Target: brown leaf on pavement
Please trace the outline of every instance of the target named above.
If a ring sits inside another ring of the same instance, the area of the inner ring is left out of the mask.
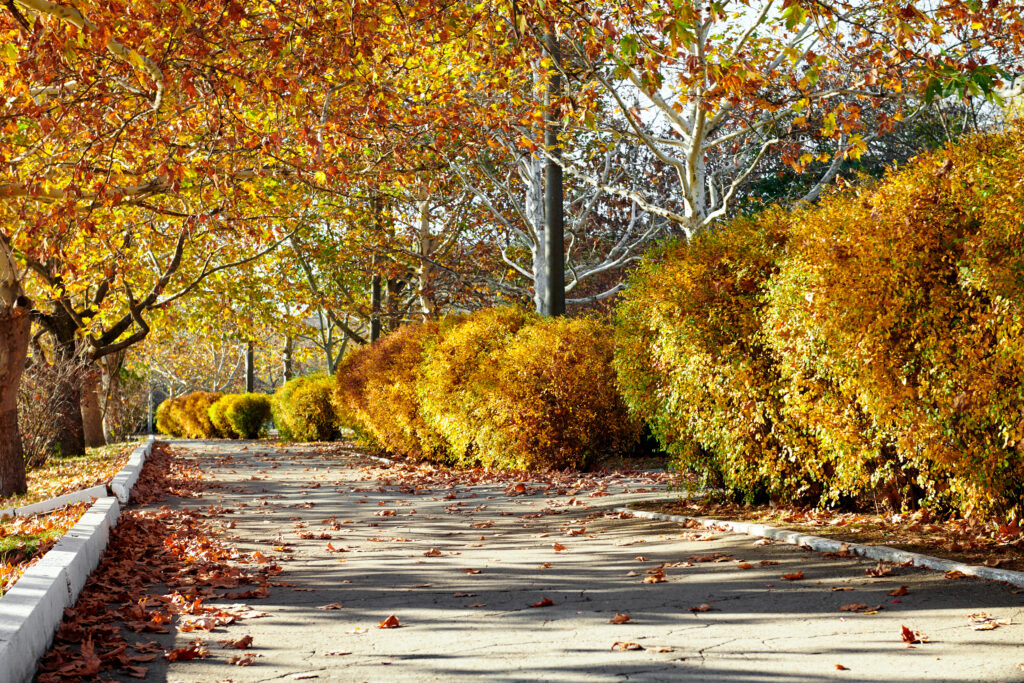
[[[714,609],[710,604],[704,603],[699,606],[695,607],[691,607],[688,611],[693,612],[706,612],[710,611]]]
[[[479,594],[472,592],[457,592],[452,595],[456,598],[469,597],[475,597]]]
[[[382,629],[387,629],[396,628],[400,627],[400,623],[398,618],[394,615],[390,615],[390,616],[379,624],[377,628]]]
[[[875,567],[865,570],[865,574],[870,577],[881,577],[890,575],[893,569],[892,565],[879,561]]]
[[[443,553],[437,549],[432,547],[432,548],[424,553],[424,556],[431,557],[440,557]]]
[[[885,608],[881,605],[873,606],[869,606],[863,603],[850,603],[840,607],[839,611],[863,613],[876,612]]]
[[[529,606],[535,608],[537,608],[555,605],[552,600],[546,597],[545,597],[540,601]]]
[[[616,624],[622,624],[630,621],[630,618],[627,614],[618,613],[607,623]]]
[[[556,542],[552,544],[552,547],[555,552],[560,552],[568,550],[565,546],[557,542]]]
[[[850,670],[845,666],[841,664],[835,664],[836,671],[837,670],[842,670],[840,671]]]
[[[619,651],[644,650],[645,648],[639,644],[634,642],[618,641],[613,644],[611,649]]]
[[[667,582],[667,579],[663,571],[659,570],[655,570],[648,576],[643,579],[643,583],[651,584],[658,583]]]
[[[209,650],[201,641],[197,640],[191,643],[186,647],[175,649],[165,653],[164,657],[170,662],[177,661],[185,661],[198,658],[203,659],[209,656]]]
[[[737,569],[744,570],[748,570],[754,568],[754,565],[751,564],[747,562],[742,562],[737,564]]]
[[[462,568],[464,569],[462,570],[468,574],[478,574],[482,573],[482,570],[470,568]]]
[[[802,570],[792,573],[785,574],[781,577],[785,580],[790,581],[802,580],[804,577]]]
[[[334,602],[336,603],[332,603],[325,605],[319,606],[315,609],[322,610],[338,610],[343,608],[343,605],[340,603]]]
[[[227,639],[218,641],[224,648],[247,649],[252,644],[253,638],[250,634],[238,639]]]
[[[903,585],[898,588],[888,592],[888,595],[891,596],[898,597],[907,595],[909,592],[909,586]]]
[[[924,641],[921,634],[910,629],[904,625],[901,628],[901,639],[909,645],[925,642]]]

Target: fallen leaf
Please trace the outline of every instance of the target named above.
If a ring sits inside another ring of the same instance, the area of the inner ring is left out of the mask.
[[[568,550],[565,546],[557,542],[556,542],[552,544],[552,547],[555,552],[560,552]]]
[[[712,606],[706,603],[704,603],[699,606],[695,607],[691,607],[688,611],[693,612],[707,612],[713,610]]]
[[[670,646],[656,646],[646,649],[650,652],[661,653],[666,653],[673,652],[674,648]]]
[[[481,608],[486,606],[486,603],[474,603],[469,605],[468,606],[468,607],[473,608]]]
[[[893,566],[880,561],[875,567],[865,570],[865,574],[870,577],[878,577],[887,576],[891,574]]]
[[[785,580],[791,581],[802,580],[804,577],[802,570],[792,573],[785,574],[781,577]]]
[[[958,570],[951,570],[944,573],[945,578],[954,580],[966,578],[968,575]]]
[[[746,562],[742,562],[737,564],[737,569],[744,570],[748,570],[754,568],[754,565],[751,564]]]
[[[907,595],[909,592],[909,586],[903,585],[898,588],[888,592],[888,595],[891,596],[898,597]]]
[[[482,573],[482,570],[469,568],[465,568],[462,570],[468,574],[469,574],[473,575]]]
[[[336,650],[334,651],[323,652],[324,656],[343,656],[352,654],[352,652],[348,651]]]
[[[539,564],[539,568],[551,568],[552,564],[551,562],[545,562],[540,565]]]
[[[338,610],[343,608],[343,605],[340,603],[334,602],[336,603],[332,603],[325,605],[319,606],[315,609],[322,610]]]
[[[855,612],[860,613],[874,613],[885,608],[881,605],[875,606],[869,606],[863,603],[850,603],[840,607],[839,611]]]
[[[837,670],[842,670],[840,671],[850,670],[845,666],[841,664],[835,664],[836,671]]]
[[[444,554],[436,548],[432,548],[425,552],[423,556],[432,557],[439,557]]]
[[[249,653],[242,655],[237,655],[228,659],[227,663],[237,666],[248,666],[254,663],[255,659],[260,655],[253,653]]]
[[[607,623],[616,624],[622,624],[630,621],[631,619],[627,614],[618,613]]]
[[[902,640],[908,644],[916,644],[922,642],[920,633],[913,631],[904,625],[901,628],[901,634]]]
[[[164,655],[167,660],[171,662],[176,661],[185,661],[198,658],[201,659],[208,657],[209,651],[201,641],[197,640],[189,644],[187,647],[179,648],[169,651]]]
[[[237,649],[247,649],[252,644],[253,640],[252,635],[247,635],[241,638],[233,640],[232,639],[220,640],[218,641],[223,647],[227,648],[229,647]]]
[[[643,583],[652,584],[656,583],[667,582],[667,579],[663,571],[657,569],[648,576],[643,579]]]
[[[400,627],[399,619],[395,615],[391,615],[379,624],[377,628],[383,629],[387,629],[396,628]]]
[[[545,596],[541,601],[540,601],[529,606],[531,607],[536,608],[550,606],[554,605],[553,601]]]
[[[479,594],[471,592],[457,592],[452,595],[456,598],[469,597],[475,597]]]
[[[618,641],[613,644],[611,649],[619,651],[644,650],[645,648],[639,644],[634,642]]]

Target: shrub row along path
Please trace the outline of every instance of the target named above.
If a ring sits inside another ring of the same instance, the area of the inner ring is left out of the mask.
[[[224,537],[245,554],[283,567],[266,598],[244,600],[268,615],[204,631],[153,636],[165,647],[185,647],[199,635],[208,646],[208,658],[169,662],[161,657],[148,666],[148,680],[196,681],[349,680],[355,681],[438,680],[620,680],[821,681],[1023,680],[1024,595],[1008,586],[902,567],[875,569],[875,563],[853,558],[831,558],[787,545],[758,543],[755,538],[624,517],[609,510],[632,500],[664,495],[664,476],[622,474],[520,478],[511,475],[470,477],[382,464],[325,447],[280,446],[255,442],[180,442],[177,448],[206,471],[207,488],[200,498],[163,500],[181,509],[223,507]],[[910,647],[902,638],[904,625],[925,640]],[[225,648],[219,641],[249,639],[248,649]],[[858,603],[866,613],[839,610]],[[393,615],[396,628],[378,628]]]

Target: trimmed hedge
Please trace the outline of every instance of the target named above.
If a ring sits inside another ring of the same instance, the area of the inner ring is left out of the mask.
[[[163,401],[158,407],[156,413],[156,425],[159,431],[173,436],[194,439],[216,438],[223,435],[211,421],[209,415],[209,407],[220,399],[221,394],[217,393],[198,391]]]
[[[224,414],[233,432],[243,439],[255,439],[259,437],[263,426],[271,419],[271,401],[269,395],[257,393],[248,393],[244,394],[228,394],[221,399],[225,404],[223,408]]]
[[[503,307],[434,323],[407,326],[370,346],[355,350],[338,369],[338,400],[344,421],[368,442],[398,455],[494,469],[557,469],[583,466],[599,454],[631,451],[637,444],[639,431],[615,391],[611,363],[613,344],[610,328],[592,319],[543,319],[525,312]]]
[[[648,420],[657,439],[687,467],[707,474],[740,498],[772,498],[828,505],[850,500],[902,508],[926,507],[962,513],[1021,515],[1024,496],[1024,189],[1018,170],[1024,163],[1024,131],[979,137],[919,158],[881,182],[827,197],[816,207],[738,219],[685,245],[668,245],[647,256],[618,307],[616,371],[627,402],[635,414]]]
[[[275,392],[272,401],[273,418],[281,437],[286,440],[307,442],[332,440],[338,436],[338,416],[334,402],[335,384],[333,379],[320,373],[307,376],[295,378],[286,383]]]

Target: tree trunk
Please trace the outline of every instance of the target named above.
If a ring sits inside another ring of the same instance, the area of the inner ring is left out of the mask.
[[[559,316],[565,314],[564,267],[564,230],[563,226],[564,192],[561,166],[553,160],[548,160],[545,171],[545,248],[547,263],[547,279],[543,314],[547,316]],[[554,72],[549,76],[546,93],[544,118],[545,124],[545,146],[551,156],[559,159],[561,155],[561,144],[559,138],[560,115],[558,111],[561,97],[561,77],[557,70],[560,66],[560,52],[555,34],[552,30],[545,37],[545,49],[552,62]]]
[[[81,405],[85,447],[98,447],[106,444],[103,425],[103,420],[98,393],[100,386],[98,371],[94,368],[90,368],[83,379]]]
[[[255,391],[255,378],[254,355],[254,343],[250,340],[247,345],[245,353],[246,365],[246,393],[252,393]]]
[[[18,424],[18,412],[17,401],[18,389],[24,368],[28,350],[31,326],[28,301],[22,296],[17,296],[13,305],[4,305],[0,296],[0,497],[26,493],[25,465],[21,439]]]
[[[124,361],[125,351],[119,352],[105,356],[99,361],[102,370],[100,392],[100,405],[102,414],[104,439],[108,443],[117,443],[125,435],[120,432],[121,427],[117,423],[117,416],[120,404],[120,390],[121,386],[120,373]]]
[[[287,382],[293,378],[293,338],[290,336],[286,336],[286,341],[283,353],[284,359],[284,381]]]

